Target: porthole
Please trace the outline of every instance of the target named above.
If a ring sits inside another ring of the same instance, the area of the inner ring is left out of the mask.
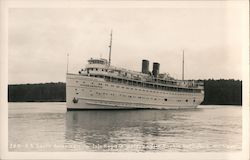
[[[167,99],[164,100],[167,101]]]
[[[188,102],[188,99],[186,99],[186,102]]]

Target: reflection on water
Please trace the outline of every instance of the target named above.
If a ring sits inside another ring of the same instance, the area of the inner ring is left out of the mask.
[[[144,152],[148,151],[153,152],[180,151],[182,152],[235,151],[241,150],[241,107],[233,106],[222,107],[218,106],[203,108],[183,110],[104,110],[66,111],[65,103],[56,104],[54,103],[27,103],[21,104],[17,103],[9,105],[9,150],[13,151],[102,151],[107,152],[111,151],[118,152]],[[12,145],[20,145],[18,148]],[[32,146],[25,147],[27,144]]]
[[[123,148],[129,145],[133,145],[136,147],[145,146],[150,143],[155,144],[157,136],[167,136],[167,134],[172,134],[170,135],[178,134],[178,132],[175,128],[178,126],[170,124],[174,121],[179,119],[173,115],[174,112],[161,112],[154,110],[126,110],[120,111],[114,110],[108,111],[102,110],[97,111],[75,111],[67,112],[66,117],[66,140],[71,141],[72,139],[79,142],[83,142],[90,147],[96,146],[100,146],[101,151],[105,145],[113,146],[120,145],[124,144]]]
[[[221,145],[217,140],[221,142],[227,143],[230,134],[234,132],[233,130],[227,130],[222,123],[216,120],[212,120],[210,115],[205,116],[203,109],[194,109],[190,110],[122,110],[117,110],[77,111],[66,112],[66,142],[76,141],[80,144],[84,143],[87,147],[88,150],[103,151],[184,151],[195,151],[200,149],[213,150],[213,146],[222,149],[228,148],[226,145]],[[240,140],[240,136],[235,139]],[[222,126],[225,129],[221,129]],[[212,132],[218,132],[216,133],[210,133]]]

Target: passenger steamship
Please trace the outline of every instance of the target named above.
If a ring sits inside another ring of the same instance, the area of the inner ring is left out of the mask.
[[[81,69],[78,74],[67,73],[66,80],[66,92],[67,110],[84,109],[136,109],[141,108],[164,109],[196,108],[204,99],[204,91],[203,82],[197,81],[183,80],[185,79],[179,80],[175,79],[168,74],[164,73],[159,74],[160,64],[155,62],[154,61],[152,73],[149,70],[149,60],[142,60],[142,68],[141,72],[133,71],[117,67],[111,65],[111,58],[112,34],[111,35],[109,50],[109,60],[100,58],[93,58],[89,59],[85,69]],[[184,76],[184,68],[183,70],[183,78]],[[184,59],[183,61],[183,67],[184,65]]]

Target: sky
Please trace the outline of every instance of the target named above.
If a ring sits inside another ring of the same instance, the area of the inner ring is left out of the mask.
[[[113,39],[111,64],[117,66],[132,70],[141,71],[141,63],[142,59],[146,59],[150,61],[150,70],[152,70],[152,63],[156,62],[160,63],[160,73],[168,73],[177,79],[181,79],[182,69],[182,52],[184,49],[185,55],[185,79],[242,79],[242,15],[240,8],[228,7],[217,7],[173,8],[138,8],[47,8],[34,9],[30,8],[17,8],[9,9],[8,40],[9,45],[8,62],[8,68],[9,84],[34,83],[57,82],[66,82],[67,58],[67,54],[69,54],[69,61],[68,70],[72,73],[76,73],[86,65],[89,58],[108,58],[110,34],[111,28],[113,31]]]

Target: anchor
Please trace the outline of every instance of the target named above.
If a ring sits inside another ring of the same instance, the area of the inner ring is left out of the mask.
[[[74,96],[73,103],[78,103],[78,98],[77,100]]]

